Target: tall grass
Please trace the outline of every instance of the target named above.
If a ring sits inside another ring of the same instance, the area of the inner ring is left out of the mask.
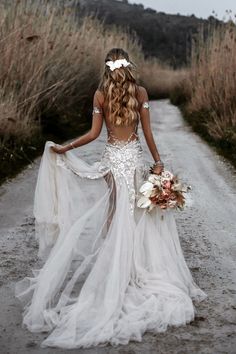
[[[227,148],[236,162],[236,66],[236,28],[234,23],[231,22],[226,25],[213,29],[211,34],[206,41],[201,36],[193,48],[191,62],[191,68],[189,77],[186,83],[188,100],[186,107],[187,114],[195,128],[218,146],[226,150]]]
[[[152,97],[165,97],[178,80],[178,74],[174,74],[170,68],[161,64],[155,59],[146,60],[138,39],[115,27],[106,28],[96,18],[86,17],[81,17],[79,12],[72,7],[64,7],[45,0],[20,0],[9,2],[0,0],[0,152],[1,166],[0,179],[10,175],[12,170],[17,170],[16,162],[23,164],[28,163],[29,157],[37,153],[38,149],[43,146],[45,134],[52,134],[63,139],[76,134],[81,134],[90,127],[91,115],[87,113],[91,111],[93,94],[98,85],[103,68],[105,53],[113,47],[121,47],[128,51],[132,59],[137,65],[140,70],[138,76],[140,82],[145,86]]]
[[[128,51],[137,63],[142,57],[141,49],[136,38],[130,38],[127,34],[116,28],[106,29],[96,19],[76,17],[72,8],[65,8],[49,4],[47,0],[25,0],[8,3],[0,0],[0,182],[17,172],[42,150],[46,136],[52,135],[61,140],[81,134],[88,129],[91,121],[87,113],[91,111],[93,93],[97,87],[103,65],[105,53],[114,46],[122,47]]]
[[[128,36],[117,29],[107,30],[96,20],[89,18],[85,18],[80,22],[74,17],[71,8],[63,11],[50,5],[45,1],[18,1],[12,5],[1,8],[0,15],[1,30],[0,37],[0,130],[1,138],[5,141],[13,135],[20,139],[29,136],[39,129],[41,120],[46,121],[58,117],[71,120],[78,118],[78,114],[87,103],[97,85],[100,75],[105,52],[113,46],[121,46],[130,52],[133,57],[138,59],[140,50],[137,40],[130,40]]]
[[[155,98],[165,98],[170,97],[170,95],[178,90],[178,87],[181,85],[188,75],[188,71],[186,68],[173,70],[168,64],[162,63],[156,58],[151,58],[147,60],[143,60],[142,64],[140,65],[141,69],[141,73],[140,78],[141,84],[147,88],[149,93],[150,97]]]

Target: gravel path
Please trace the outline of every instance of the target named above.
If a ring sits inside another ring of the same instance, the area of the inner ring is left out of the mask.
[[[22,309],[20,304],[14,297],[14,285],[16,280],[31,274],[31,268],[37,269],[40,265],[37,256],[37,244],[34,238],[34,220],[32,214],[33,197],[39,163],[39,158],[16,178],[0,187],[0,250],[1,254],[0,283],[0,304],[1,308],[0,327],[0,354],[24,354],[28,353],[37,354],[71,353],[102,354],[124,353],[131,354],[141,353],[180,354],[216,354],[220,353],[229,354],[236,354],[236,205],[236,171],[221,157],[204,143],[185,123],[178,109],[166,100],[151,103],[152,126],[159,150],[166,165],[185,178],[192,186],[193,205],[181,213],[176,213],[177,224],[184,253],[195,280],[208,295],[208,299],[197,306],[197,317],[191,324],[177,328],[170,328],[166,333],[155,335],[146,334],[141,343],[131,343],[127,346],[114,348],[110,347],[102,347],[85,350],[40,349],[39,343],[48,335],[44,334],[33,334],[21,327],[22,315]],[[78,149],[79,155],[91,162],[99,159],[104,146],[105,130],[96,141]],[[146,156],[150,158],[150,154],[146,151]]]

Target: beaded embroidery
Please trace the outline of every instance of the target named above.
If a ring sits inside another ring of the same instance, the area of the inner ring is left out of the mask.
[[[116,141],[115,143],[111,143],[107,142],[103,154],[101,161],[101,165],[105,167],[109,167],[115,179],[116,185],[122,185],[123,181],[127,184],[129,200],[130,211],[132,215],[134,213],[136,193],[135,188],[134,181],[134,177],[137,165],[141,163],[143,150],[139,139],[128,141]]]
[[[148,109],[150,108],[149,102],[145,101],[144,103],[143,101],[142,107]]]
[[[96,113],[101,114],[99,113],[103,113],[102,112],[99,107],[95,106],[93,108],[93,114]]]
[[[93,179],[98,179],[103,177],[111,171],[115,179],[115,183],[118,185],[122,185],[125,180],[126,185],[127,185],[129,202],[130,212],[132,214],[134,213],[136,196],[135,184],[134,179],[136,168],[144,163],[142,158],[143,150],[139,139],[128,141],[121,141],[113,143],[106,142],[105,147],[103,152],[102,157],[94,171],[86,172],[77,171],[70,163],[64,155],[57,155],[56,161],[57,165],[67,170],[68,170],[82,178]]]

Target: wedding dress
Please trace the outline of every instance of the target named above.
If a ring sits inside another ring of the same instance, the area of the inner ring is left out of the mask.
[[[41,269],[33,271],[33,276],[25,278],[16,284],[16,296],[25,303],[23,323],[31,332],[52,331],[41,345],[46,347],[77,348],[108,344],[127,344],[130,340],[141,341],[144,332],[164,332],[169,325],[179,326],[188,323],[194,319],[195,309],[192,299],[200,301],[207,296],[194,282],[183,256],[176,227],[173,211],[154,209],[150,212],[145,209],[138,208],[136,204],[139,187],[148,176],[150,167],[143,158],[143,150],[136,127],[127,140],[120,140],[107,128],[108,138],[100,160],[90,164],[76,155],[72,151],[59,155],[51,151],[52,142],[47,142],[40,166],[35,194],[34,214],[36,221],[36,232],[39,242],[39,255],[45,262]]]

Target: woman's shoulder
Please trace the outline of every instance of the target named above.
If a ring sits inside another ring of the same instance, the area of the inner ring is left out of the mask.
[[[142,86],[137,86],[138,96],[138,100],[144,101],[142,100],[148,100],[148,96],[146,88]]]
[[[145,87],[143,86],[138,85],[137,87],[139,92],[142,93],[146,93],[147,91]]]
[[[95,91],[94,96],[94,103],[98,103],[101,107],[104,103],[104,95],[102,91],[99,88]]]
[[[95,92],[94,96],[102,100],[104,100],[104,94],[98,87],[97,90]]]
[[[143,86],[138,85],[138,89],[141,91],[147,91],[145,87]]]

